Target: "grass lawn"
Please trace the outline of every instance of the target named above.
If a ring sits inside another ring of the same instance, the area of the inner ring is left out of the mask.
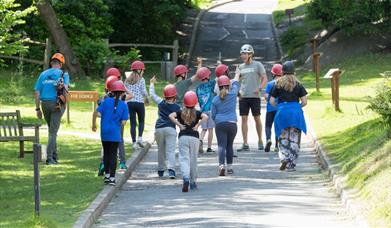
[[[370,96],[374,96],[377,84],[384,82],[379,73],[390,70],[391,54],[384,55],[378,54],[373,54],[350,59],[326,68],[322,72],[322,76],[326,73],[328,68],[339,67],[344,71],[341,79],[340,94],[340,102],[341,112],[334,111],[331,100],[330,81],[321,78],[321,93],[316,93],[315,88],[315,79],[313,75],[308,73],[299,73],[301,80],[309,92],[309,105],[305,109],[305,113],[309,116],[318,137],[333,161],[338,167],[340,174],[346,175],[347,179],[346,183],[348,187],[357,191],[358,198],[364,206],[364,215],[368,220],[371,226],[378,227],[391,227],[391,140],[387,136],[386,132],[376,113],[366,109]]]
[[[306,0],[279,0],[277,9],[273,12],[273,17],[274,21],[277,25],[281,23],[284,20],[288,20],[288,16],[285,14],[285,10],[288,9],[293,9],[294,11],[294,15],[293,13],[292,17],[299,16],[303,15],[305,12],[305,6],[310,1]]]
[[[47,167],[41,163],[41,194],[42,206],[40,219],[34,219],[34,200],[32,155],[28,153],[24,159],[17,158],[19,151],[18,143],[11,142],[5,143],[0,143],[0,181],[4,184],[0,184],[0,198],[1,202],[0,215],[0,227],[71,227],[78,217],[89,205],[103,187],[102,178],[97,176],[97,169],[100,158],[101,143],[97,140],[83,139],[70,136],[60,136],[59,141],[59,153],[61,164],[54,167]],[[21,110],[23,121],[28,122],[37,122],[33,97],[33,86],[37,76],[22,76],[3,70],[0,74],[0,112]],[[71,124],[66,124],[66,115],[63,116],[60,131],[72,131],[92,133],[91,129],[92,107],[90,103],[71,103]],[[104,80],[87,78],[77,81],[72,81],[72,90],[91,90],[103,93]],[[157,107],[151,100],[151,105],[147,107],[145,134],[150,134],[153,130],[157,115]],[[159,67],[147,66],[150,73],[145,74],[147,86],[150,78],[153,73],[158,73]],[[41,143],[47,144],[47,130],[41,130]],[[161,94],[165,82],[160,80],[156,86],[157,93]],[[129,125],[126,124],[125,138],[130,138]],[[130,156],[130,144],[125,144],[127,156]],[[27,150],[31,145],[27,144]]]

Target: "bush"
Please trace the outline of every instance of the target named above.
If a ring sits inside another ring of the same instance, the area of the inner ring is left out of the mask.
[[[131,50],[124,55],[121,55],[119,51],[116,51],[112,52],[112,53],[108,60],[107,58],[106,61],[107,65],[112,65],[119,68],[122,72],[123,72],[130,69],[131,62],[135,60],[139,60],[142,56],[140,53],[140,50],[136,49],[137,48],[132,48]]]
[[[289,58],[293,58],[295,53],[301,53],[303,50],[308,38],[306,37],[308,36],[306,31],[305,28],[301,27],[292,27],[282,34],[281,39],[281,43],[285,52],[288,56]]]
[[[74,47],[75,52],[78,58],[83,69],[86,73],[88,75],[102,71],[104,69],[106,56],[110,56],[110,51],[107,45],[104,41],[96,41],[88,39],[81,39],[78,44],[78,45]]]
[[[385,78],[384,83],[381,84],[377,90],[377,93],[375,97],[371,98],[369,107],[368,108],[374,111],[379,114],[387,129],[390,136],[391,136],[391,77],[389,76]]]

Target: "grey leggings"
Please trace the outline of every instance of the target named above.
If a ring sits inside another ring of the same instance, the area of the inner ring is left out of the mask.
[[[225,159],[228,165],[233,164],[233,142],[237,132],[237,124],[235,123],[227,122],[217,123],[215,130],[218,144],[219,164],[220,165],[225,165]]]

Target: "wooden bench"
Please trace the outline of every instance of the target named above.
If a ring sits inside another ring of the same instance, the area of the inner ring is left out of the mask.
[[[18,109],[16,112],[0,112],[0,142],[19,141],[20,152],[19,157],[22,158],[24,157],[24,153],[33,153],[33,151],[26,151],[24,148],[24,142],[30,142],[39,144],[39,128],[42,124],[26,124],[22,123],[20,112]],[[34,128],[34,136],[25,136],[23,130],[25,128]]]

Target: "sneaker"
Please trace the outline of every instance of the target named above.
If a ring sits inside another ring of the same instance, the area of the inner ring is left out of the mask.
[[[50,165],[48,166],[52,165],[56,165],[57,163],[52,159],[48,159],[50,160],[46,160],[46,165]]]
[[[288,165],[288,162],[284,160],[285,161],[281,161],[280,169],[281,171],[285,170],[287,165]]]
[[[158,175],[161,179],[164,175],[164,170],[158,170],[160,171],[156,171],[158,172]]]
[[[271,140],[270,139],[268,140],[267,141],[265,148],[265,152],[270,152],[270,148],[272,144]]]
[[[288,172],[293,172],[297,170],[293,167],[289,167],[285,170]]]
[[[209,153],[215,152],[213,149],[209,148],[208,147],[206,152]]]
[[[189,179],[187,178],[183,178],[183,183],[182,192],[188,192],[189,188]]]
[[[109,175],[106,175],[103,180],[104,184],[109,184],[110,180],[110,179]]]
[[[110,177],[109,180],[109,185],[115,186],[116,185],[116,181],[114,177]]]
[[[192,183],[190,183],[190,189],[193,190],[197,189],[198,187],[196,183],[194,182]]]
[[[238,152],[249,151],[250,149],[248,144],[243,144],[241,148],[237,149]]]
[[[139,147],[138,143],[134,142],[132,145],[133,152],[134,151],[136,150],[140,148]]]
[[[264,150],[263,142],[259,142],[258,145],[258,150]]]
[[[232,168],[228,169],[227,170],[227,174],[228,174],[232,175],[234,172]]]
[[[98,172],[98,176],[103,176],[104,174],[104,164],[102,163],[99,164]]]
[[[203,142],[204,141],[200,140],[199,151],[199,153],[204,153],[203,148]]]
[[[274,149],[274,152],[279,152],[279,149],[277,145]]]
[[[126,170],[127,168],[126,164],[124,163],[126,162],[120,162],[119,167],[120,170]]]
[[[220,165],[219,168],[219,176],[225,176],[225,166],[224,165]]]
[[[174,170],[170,169],[168,169],[169,177],[171,179],[175,179],[176,178],[176,174]]]
[[[143,142],[142,137],[139,137],[137,141],[137,143],[140,148],[144,148],[144,146]]]

